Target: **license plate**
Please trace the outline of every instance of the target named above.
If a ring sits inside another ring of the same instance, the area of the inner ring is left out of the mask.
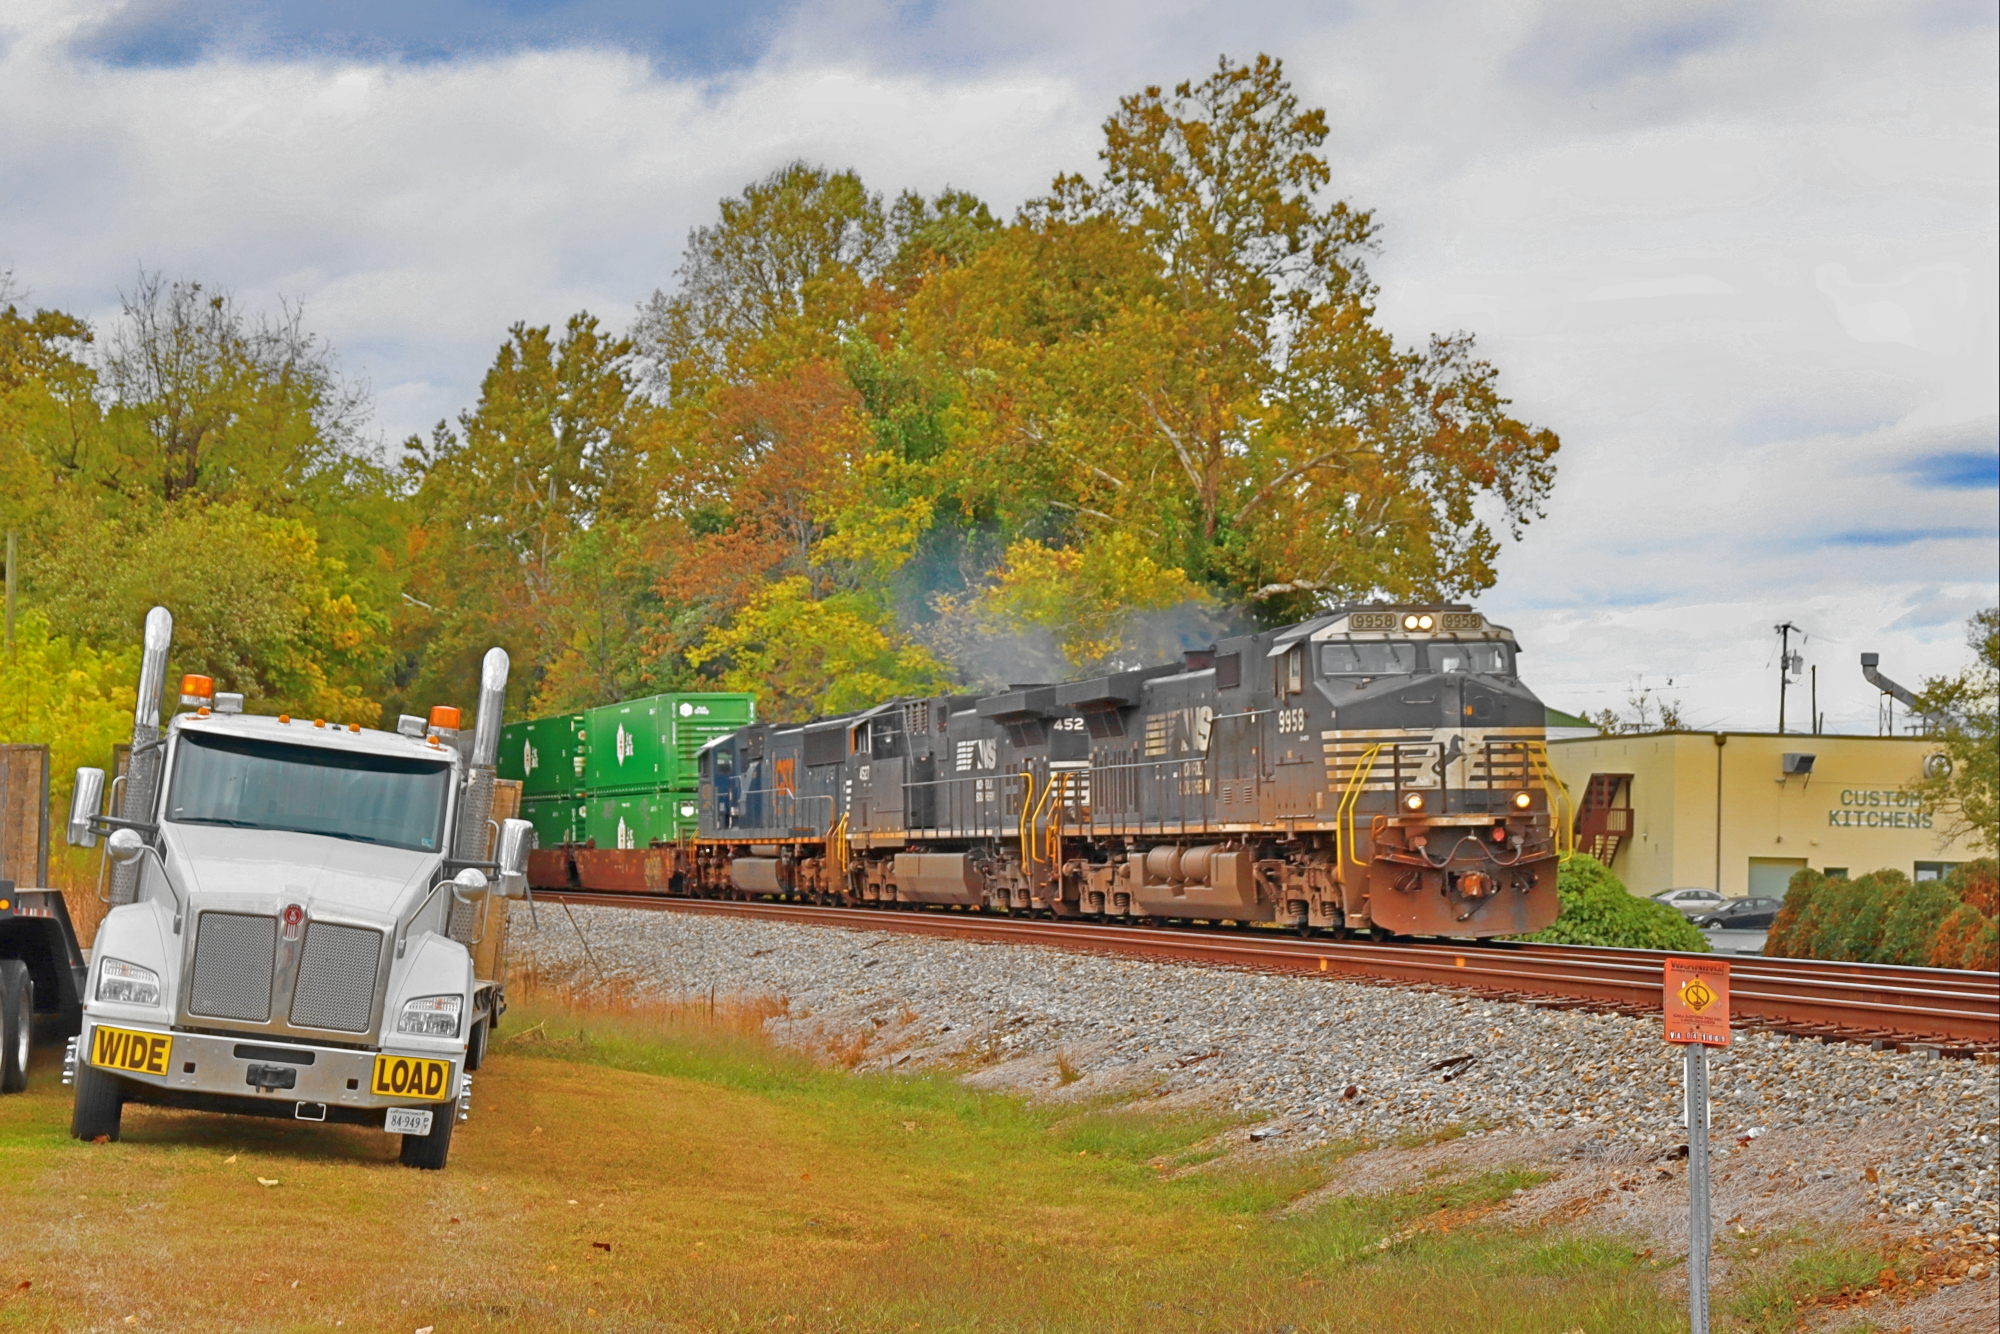
[[[130,1031],[101,1025],[94,1029],[89,1059],[91,1065],[101,1068],[164,1076],[169,1070],[172,1041],[170,1035]]]
[[[450,1096],[452,1065],[449,1061],[381,1054],[376,1057],[370,1091],[379,1096],[407,1097],[429,1101],[440,1101]]]
[[[402,1108],[391,1108],[386,1113],[384,1129],[387,1133],[428,1135],[432,1129],[434,1113],[429,1110]]]

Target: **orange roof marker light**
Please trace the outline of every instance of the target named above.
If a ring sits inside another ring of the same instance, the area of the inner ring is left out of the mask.
[[[215,692],[213,677],[196,674],[187,674],[182,677],[180,692],[180,704],[185,707],[199,707],[208,705],[212,702]]]
[[[444,731],[457,731],[461,725],[461,712],[457,707],[440,705],[432,707],[429,713],[429,727]]]
[[[283,725],[289,725],[291,719],[289,715],[281,713],[276,720]]]

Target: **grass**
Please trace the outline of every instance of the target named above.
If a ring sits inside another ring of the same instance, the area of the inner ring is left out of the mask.
[[[398,1168],[394,1140],[377,1131],[130,1109],[122,1143],[84,1147],[65,1137],[68,1098],[45,1051],[29,1094],[0,1100],[0,1330],[78,1327],[343,1330],[612,1329],[835,1331],[1531,1331],[1639,1334],[1685,1328],[1685,1317],[1625,1248],[1500,1227],[1490,1211],[1535,1175],[1506,1171],[1295,1208],[1354,1146],[1248,1166],[1215,1157],[1227,1119],[1114,1106],[1038,1107],[939,1077],[862,1075],[776,1050],[761,1035],[768,1008],[714,1004],[622,1014],[558,995],[517,1005],[476,1084],[475,1110],[442,1174]]]
[[[1826,1303],[1847,1304],[1838,1300],[1875,1285],[1883,1271],[1897,1272],[1878,1252],[1818,1237],[1796,1228],[1756,1238],[1725,1241],[1747,1273],[1726,1306],[1741,1328],[1763,1334],[1776,1334],[1796,1328],[1801,1316]],[[1754,1259],[1747,1254],[1754,1241],[1760,1254]]]

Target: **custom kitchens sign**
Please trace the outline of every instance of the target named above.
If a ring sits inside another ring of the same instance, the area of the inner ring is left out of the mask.
[[[1726,1046],[1730,1043],[1729,1012],[1729,964],[1724,960],[1675,957],[1665,960],[1663,1006],[1666,1039],[1669,1043]]]
[[[1828,825],[1832,827],[1867,828],[1933,829],[1933,813],[1922,808],[1919,799],[1911,793],[1895,789],[1841,789],[1840,806],[1829,810]]]

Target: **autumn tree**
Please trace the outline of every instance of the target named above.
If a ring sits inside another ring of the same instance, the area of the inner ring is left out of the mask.
[[[1278,62],[1262,56],[1250,66],[1223,61],[1207,79],[1130,95],[1106,124],[1100,180],[1065,175],[993,246],[913,302],[915,337],[960,365],[969,398],[956,473],[968,499],[1025,523],[1034,509],[1056,512],[1063,541],[1114,528],[1141,535],[1157,565],[1179,569],[1223,599],[1249,599],[1266,620],[1290,619],[1330,600],[1374,593],[1408,597],[1463,595],[1491,585],[1497,541],[1474,504],[1491,497],[1513,531],[1534,517],[1552,481],[1556,437],[1509,417],[1493,368],[1476,357],[1469,335],[1434,337],[1424,348],[1402,349],[1374,321],[1374,289],[1363,262],[1377,242],[1372,216],[1342,201],[1321,202],[1331,174],[1318,151],[1327,134],[1324,112],[1302,109]]]

